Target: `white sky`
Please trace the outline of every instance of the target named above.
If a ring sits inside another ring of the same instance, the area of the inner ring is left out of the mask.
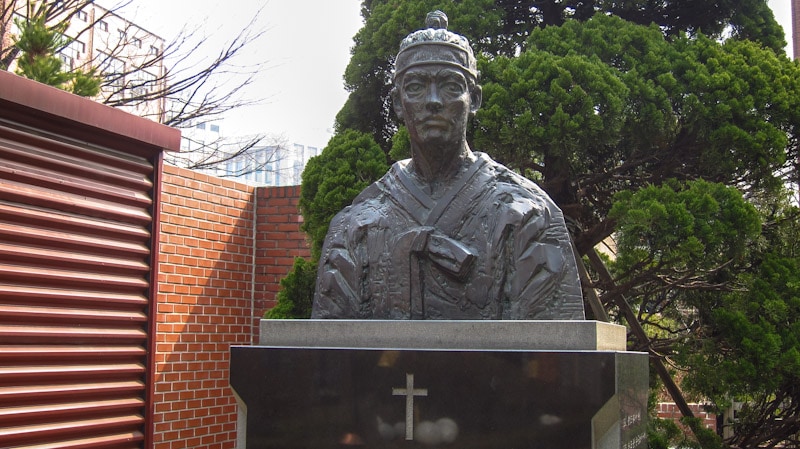
[[[207,48],[216,51],[233,38],[252,18],[260,7],[265,6],[255,28],[267,28],[267,33],[246,56],[254,61],[266,62],[268,66],[247,93],[254,98],[266,98],[261,105],[230,112],[219,125],[226,136],[261,133],[284,136],[290,142],[323,148],[331,136],[335,116],[346,100],[347,94],[343,86],[343,74],[350,57],[352,38],[362,25],[360,14],[360,0],[215,0],[134,0],[120,13],[126,18],[169,42],[186,23],[191,27],[199,23],[212,40]],[[791,23],[790,0],[768,0],[790,43]],[[791,58],[791,43],[787,50]]]
[[[263,9],[254,28],[268,31],[246,54],[247,60],[267,63],[267,68],[259,74],[254,84],[248,87],[248,97],[265,99],[260,105],[231,111],[218,123],[225,136],[262,133],[285,137],[289,142],[323,148],[331,136],[335,116],[348,98],[343,83],[343,74],[349,59],[354,36],[362,25],[359,0],[135,0],[119,13],[130,21],[170,42],[186,23],[191,28],[200,23],[210,42],[204,48],[216,52],[237,35],[240,29],[248,24],[263,5]],[[105,0],[110,6],[114,0]]]
[[[768,4],[772,9],[776,19],[781,26],[783,27],[787,44],[786,50],[789,57],[793,58],[792,44],[791,42],[792,38],[791,9],[791,4],[790,0],[768,0]]]

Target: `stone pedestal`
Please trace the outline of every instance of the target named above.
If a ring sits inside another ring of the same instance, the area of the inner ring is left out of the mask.
[[[231,348],[231,384],[241,400],[246,433],[240,429],[241,446],[249,449],[274,448],[338,448],[350,446],[373,448],[415,448],[419,447],[509,449],[549,448],[572,449],[633,449],[646,448],[647,354],[626,352],[624,327],[589,321],[321,321],[312,320],[264,321],[261,325],[261,346]]]

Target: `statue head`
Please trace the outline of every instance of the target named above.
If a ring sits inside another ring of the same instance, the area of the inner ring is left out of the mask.
[[[414,66],[431,63],[448,64],[459,68],[472,77],[472,81],[476,83],[478,78],[477,63],[472,49],[468,41],[465,37],[447,30],[448,22],[447,16],[441,11],[429,12],[426,18],[426,28],[413,32],[401,41],[400,49],[396,57],[394,77],[395,83],[405,71]]]
[[[467,151],[466,134],[468,118],[475,113],[480,106],[482,97],[481,88],[477,85],[478,71],[475,57],[467,39],[446,29],[448,17],[439,10],[428,14],[426,22],[428,28],[413,32],[402,41],[396,58],[392,99],[394,111],[398,117],[405,122],[411,140],[412,156],[415,160],[421,155],[414,150],[430,144],[437,147],[436,154],[426,156],[448,161]]]

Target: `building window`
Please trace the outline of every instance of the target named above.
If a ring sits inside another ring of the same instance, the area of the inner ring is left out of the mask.
[[[74,69],[74,60],[73,58],[62,53],[57,54],[62,61],[65,69],[70,71]]]
[[[198,129],[205,130],[206,128],[206,124],[204,123],[200,123],[196,125],[197,130]]]
[[[210,127],[210,131],[212,132],[219,133],[219,126],[217,125],[211,124]]]
[[[96,65],[99,67],[101,73],[109,83],[112,88],[117,89],[124,87],[124,81],[125,65],[124,61],[102,52],[98,52],[98,60]]]
[[[126,31],[121,29],[118,30],[119,38],[122,40],[126,39]]]
[[[77,10],[76,17],[80,20],[86,22],[88,18],[88,16],[86,12],[82,10],[78,11]]]
[[[150,48],[150,54],[156,56],[160,55],[159,54],[159,49],[156,47],[151,45]]]
[[[136,97],[144,96],[148,93],[153,91],[155,87],[156,80],[156,76],[144,71],[136,72],[137,79],[133,81],[132,86],[132,95]]]
[[[296,186],[300,184],[302,179],[303,163],[300,161],[295,161],[293,167],[294,172],[293,173],[293,182]]]
[[[80,59],[82,53],[85,53],[85,45],[82,41],[74,40],[71,42],[58,53],[58,55],[64,64],[66,70],[73,70],[75,67],[75,61]]]
[[[98,20],[96,24],[97,27],[101,30],[107,32],[108,30],[108,23],[103,20]]]
[[[134,38],[133,41],[133,43],[136,47],[141,48],[142,48],[142,43],[141,39],[137,38]]]
[[[70,56],[74,58],[79,58],[81,54],[85,53],[86,47],[84,43],[78,40],[73,40],[65,47],[60,52]]]
[[[272,180],[273,170],[273,164],[269,163],[271,164],[266,164],[263,169],[264,175],[264,183],[270,185],[272,185],[273,179]]]

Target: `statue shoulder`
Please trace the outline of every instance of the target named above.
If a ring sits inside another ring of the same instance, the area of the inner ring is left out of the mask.
[[[356,197],[353,201],[351,207],[357,207],[357,206],[368,202],[375,199],[381,195],[383,191],[378,183],[380,182],[380,180],[375,182],[363,190]]]
[[[478,157],[485,158],[484,170],[490,178],[493,185],[492,194],[507,211],[513,215],[518,215],[521,221],[526,221],[534,217],[542,215],[551,215],[562,216],[561,211],[545,191],[534,182],[493,160],[487,155],[480,153]]]
[[[550,201],[549,196],[534,182],[515,172],[502,164],[495,161],[490,157],[484,153],[478,153],[479,158],[484,159],[484,170],[488,172],[501,191],[512,192],[524,198],[543,198]]]
[[[387,173],[386,173],[378,180],[374,182],[357,195],[351,204],[354,206],[358,204],[367,203],[373,200],[379,199],[386,194],[387,190],[390,190],[399,171],[404,170],[409,160],[395,162]]]

